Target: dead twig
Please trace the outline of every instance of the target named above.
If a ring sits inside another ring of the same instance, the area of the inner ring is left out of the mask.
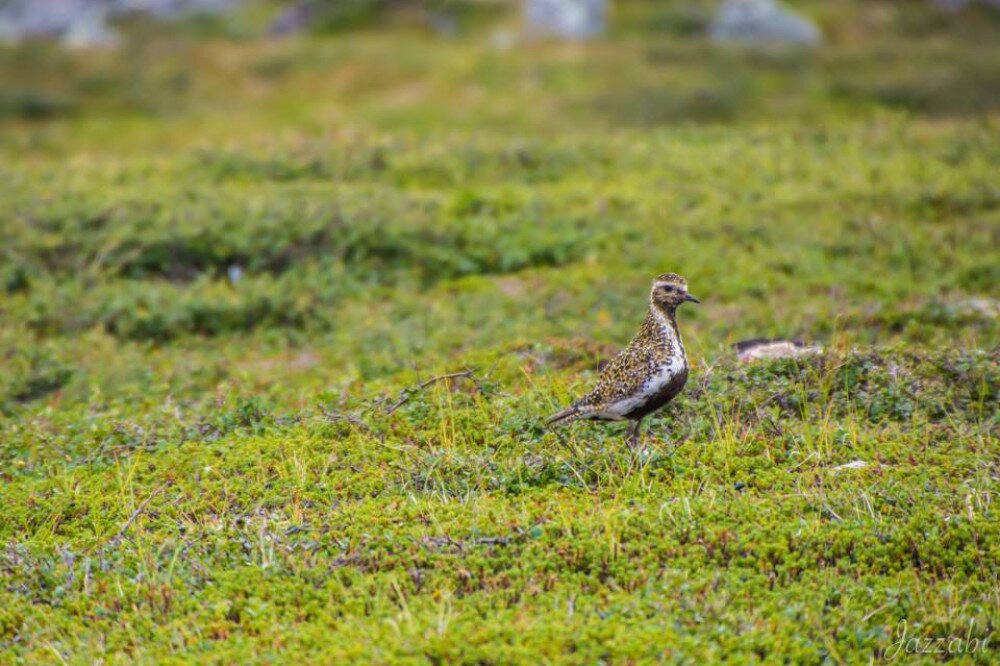
[[[465,541],[461,540],[457,540],[450,536],[445,535],[443,536],[425,536],[422,541],[424,547],[430,550],[442,548],[446,546],[450,547],[461,553],[467,552],[467,547],[471,545],[496,546],[506,546],[512,543],[512,538],[508,536],[490,536],[475,538]]]
[[[386,410],[386,415],[390,415],[407,402],[417,393],[438,382],[458,378],[472,378],[475,369],[467,369],[465,370],[441,375],[433,377],[421,383],[415,387],[408,387],[401,392],[399,399]]]
[[[164,482],[149,495],[130,516],[114,538],[109,543],[109,547],[116,547],[121,541],[130,527],[135,521],[145,510],[151,501],[171,483],[169,482]]]
[[[783,432],[770,415],[766,413],[765,408],[773,402],[778,401],[779,407],[785,396],[779,392],[771,395],[757,405],[753,407],[752,418],[759,422],[764,422],[768,428],[772,436],[777,437],[782,436]]]
[[[321,411],[324,418],[331,422],[340,421],[344,421],[354,425],[370,433],[375,433],[374,429],[360,417],[354,414],[320,407]]]

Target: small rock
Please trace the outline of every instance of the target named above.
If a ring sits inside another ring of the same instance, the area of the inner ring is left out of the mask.
[[[86,0],[51,0],[45,3],[26,0],[12,0],[8,2],[0,2],[0,34],[4,41],[15,42],[25,37],[61,37],[80,16],[95,11],[95,6]]]
[[[605,32],[608,0],[524,0],[524,16],[527,30],[530,34],[552,36],[570,40],[584,40],[598,36]]]
[[[16,43],[26,38],[44,37],[58,39],[67,46],[74,47],[99,46],[113,46],[118,42],[117,35],[108,24],[109,19],[130,13],[144,13],[157,18],[168,19],[196,12],[220,12],[236,5],[240,0],[0,0],[0,42]]]
[[[285,7],[271,23],[267,29],[268,35],[272,37],[282,37],[303,32],[312,25],[316,16],[316,7],[313,1],[307,0]]]
[[[752,362],[766,359],[783,358],[792,358],[822,353],[822,348],[814,345],[807,345],[798,341],[767,339],[753,339],[739,342],[733,346],[740,361],[745,362]]]
[[[710,26],[710,38],[717,42],[733,42],[765,45],[782,43],[789,44],[816,45],[822,40],[819,28],[808,19],[782,6],[775,0],[726,0],[719,9]]]
[[[440,12],[428,12],[426,16],[427,23],[437,34],[447,36],[455,36],[458,32],[458,24],[456,20],[447,14]]]
[[[502,51],[507,51],[517,45],[518,41],[518,36],[513,30],[501,29],[492,33],[490,40],[492,46],[495,50]]]
[[[997,319],[1000,315],[1000,300],[982,297],[974,297],[954,303],[951,307],[952,311],[957,314],[978,316],[987,319]]]
[[[119,41],[118,34],[107,25],[107,12],[97,10],[85,13],[76,18],[62,35],[61,40],[64,45],[69,48],[110,47],[116,46]]]
[[[111,6],[114,14],[125,14],[131,12],[145,13],[155,17],[167,19],[194,13],[218,13],[228,10],[243,0],[109,0],[104,3]]]

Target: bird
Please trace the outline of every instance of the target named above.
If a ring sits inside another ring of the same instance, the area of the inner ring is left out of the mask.
[[[593,389],[581,399],[546,420],[546,425],[550,426],[584,419],[602,421],[631,421],[626,440],[631,448],[639,443],[642,418],[668,404],[683,388],[688,376],[688,363],[676,317],[678,307],[687,302],[700,303],[699,299],[688,292],[686,279],[675,273],[663,273],[654,278],[650,292],[648,311],[640,329],[629,343],[602,371]]]

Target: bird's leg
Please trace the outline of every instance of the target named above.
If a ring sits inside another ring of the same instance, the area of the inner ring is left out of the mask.
[[[634,449],[639,445],[640,439],[641,419],[636,419],[629,427],[627,433],[626,442],[630,448]]]

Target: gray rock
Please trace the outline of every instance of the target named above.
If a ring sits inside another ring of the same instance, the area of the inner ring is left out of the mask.
[[[113,6],[113,13],[122,14],[131,12],[144,13],[157,18],[167,19],[194,13],[218,13],[229,9],[238,4],[239,0],[109,0],[108,4]]]
[[[747,363],[776,358],[792,358],[813,355],[822,353],[822,348],[815,345],[810,345],[794,340],[768,339],[752,339],[739,342],[733,346],[739,360]]]
[[[433,29],[437,34],[447,36],[455,36],[458,32],[458,24],[454,17],[442,12],[427,12],[426,17],[426,21],[429,27]]]
[[[107,23],[108,13],[100,8],[95,8],[91,11],[82,13],[76,17],[60,36],[62,43],[69,48],[82,48],[94,46],[111,47],[117,45],[119,40],[117,33]]]
[[[814,23],[798,14],[782,6],[775,0],[724,0],[710,26],[710,36],[712,40],[725,43],[770,44],[778,44],[782,43],[812,45],[819,43],[821,39],[821,32]]]
[[[551,36],[571,40],[585,40],[599,35],[605,32],[608,0],[524,0],[524,20],[529,34]]]
[[[964,316],[976,317],[986,319],[996,319],[1000,318],[1000,300],[984,297],[973,297],[951,304],[948,309],[954,314]]]
[[[855,460],[850,462],[838,465],[831,469],[835,472],[850,470],[858,470],[866,468],[869,464],[865,461],[861,460]]]
[[[46,2],[32,2],[28,0],[10,0],[0,3],[0,33],[6,41],[15,41],[24,36],[59,37],[69,30],[74,22],[97,11],[106,10],[101,4],[90,0],[50,0]]]
[[[268,35],[272,37],[282,37],[302,32],[311,26],[316,17],[316,4],[310,0],[305,0],[285,7],[269,25],[267,31]]]
[[[117,43],[117,37],[108,24],[108,20],[116,16],[132,13],[144,13],[159,18],[168,19],[196,12],[220,12],[237,4],[242,0],[0,0],[0,42],[18,42],[26,38],[37,37],[57,38],[68,46],[109,46]]]

